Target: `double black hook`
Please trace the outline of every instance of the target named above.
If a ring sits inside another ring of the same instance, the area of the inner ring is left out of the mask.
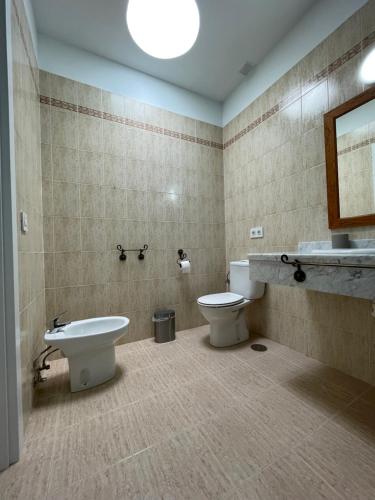
[[[126,252],[139,252],[138,259],[140,260],[144,260],[145,256],[143,252],[144,252],[148,249],[148,245],[144,244],[143,248],[137,249],[125,249],[119,244],[118,243],[117,248],[117,249],[120,253],[119,258],[121,261],[125,261],[127,258]]]

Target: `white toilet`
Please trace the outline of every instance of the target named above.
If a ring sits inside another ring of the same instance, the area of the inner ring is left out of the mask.
[[[245,307],[264,295],[265,284],[250,280],[249,275],[249,263],[247,259],[240,261],[235,261],[230,263],[230,292],[206,295],[198,298],[197,302],[199,306],[200,311],[210,324],[210,344],[216,347],[226,347],[234,345],[249,339],[249,333],[246,325],[245,314]]]

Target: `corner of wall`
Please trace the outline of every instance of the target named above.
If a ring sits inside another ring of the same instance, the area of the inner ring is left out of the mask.
[[[32,0],[23,0],[24,7],[28,24],[29,30],[30,32],[33,45],[34,52],[37,60],[38,60],[38,39],[35,18],[33,8],[31,1]]]
[[[224,127],[253,101],[263,93],[329,35],[365,4],[367,0],[343,0],[339,2],[332,0],[318,0],[295,26],[265,58],[243,82],[228,96],[223,105],[223,117],[222,126]]]

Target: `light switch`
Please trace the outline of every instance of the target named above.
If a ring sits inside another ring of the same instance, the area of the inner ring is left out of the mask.
[[[21,211],[20,215],[21,219],[21,230],[23,233],[27,233],[28,231],[28,217],[26,212],[22,211]]]
[[[257,226],[259,227],[254,227],[250,229],[250,238],[253,239],[259,238],[263,238],[263,227],[261,226]]]

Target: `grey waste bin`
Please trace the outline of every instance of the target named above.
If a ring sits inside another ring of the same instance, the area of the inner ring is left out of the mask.
[[[171,309],[164,309],[155,311],[152,320],[154,324],[155,340],[158,343],[162,343],[171,341],[175,340],[175,311]]]

